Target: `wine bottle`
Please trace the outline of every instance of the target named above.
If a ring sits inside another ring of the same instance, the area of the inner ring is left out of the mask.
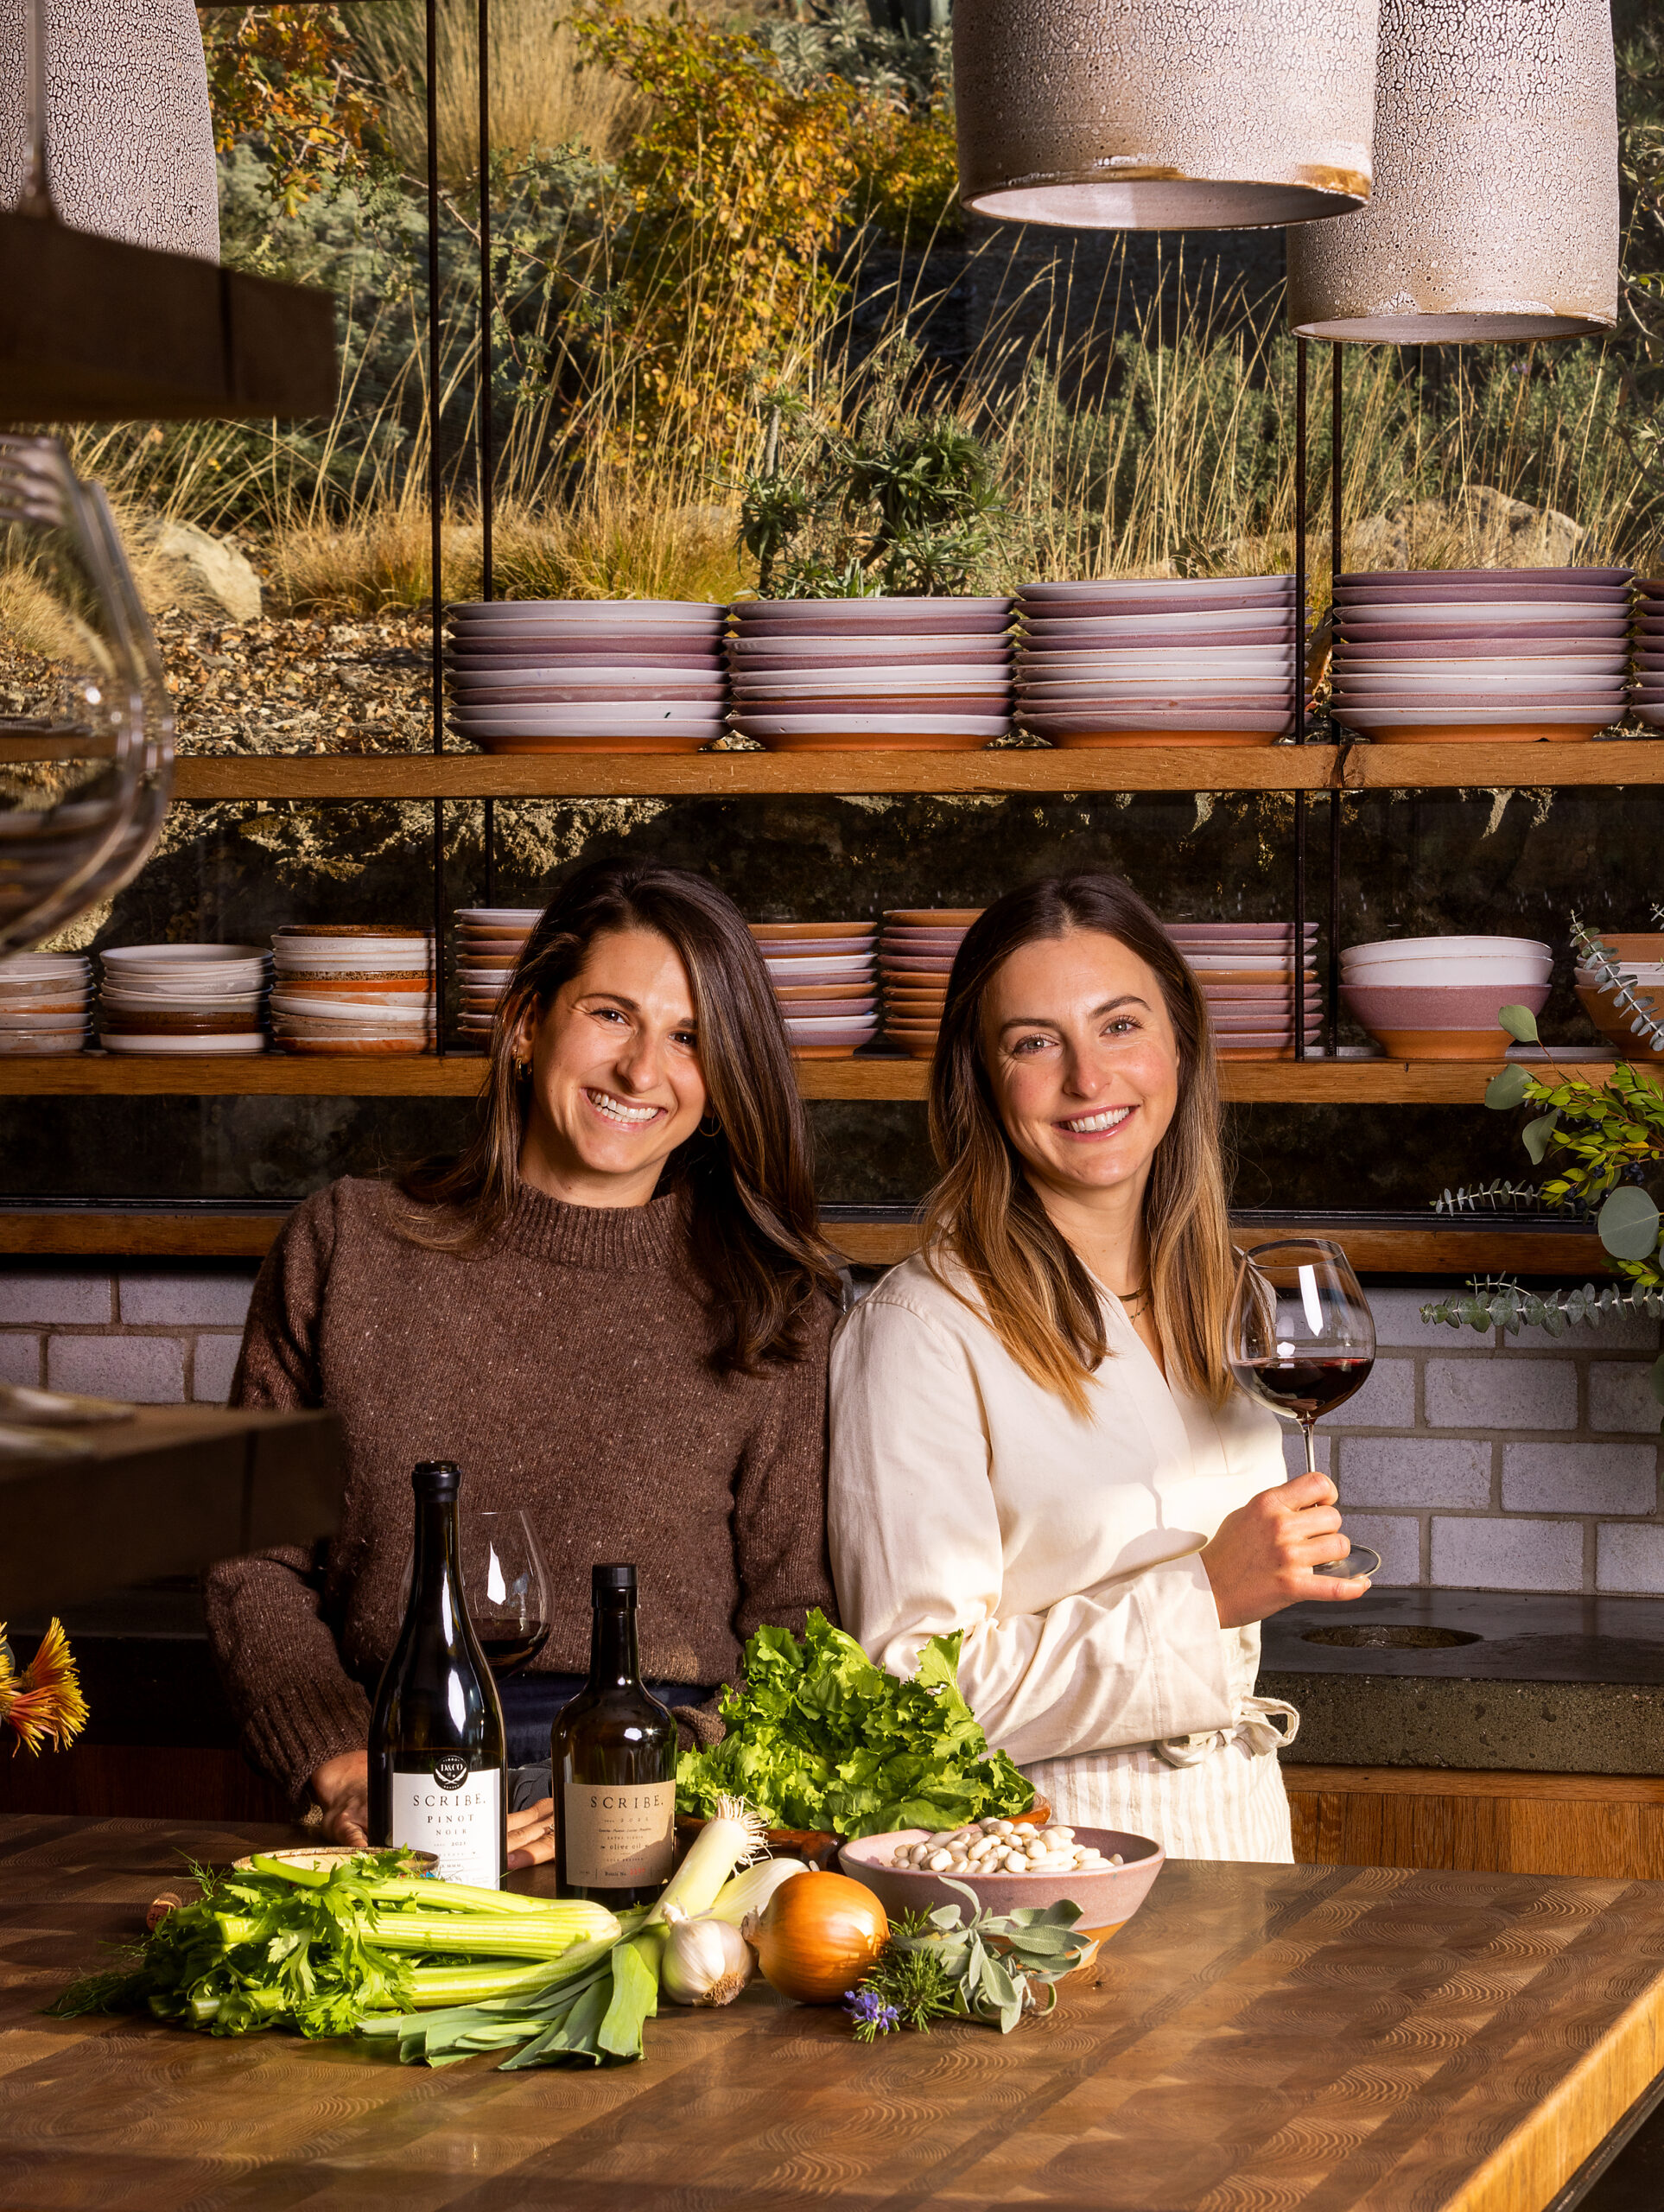
[[[638,1634],[636,1568],[631,1565],[597,1565],[592,1570],[592,1652],[587,1686],[558,1713],[550,1734],[555,1818],[557,1894],[588,1898],[615,1910],[655,1901],[672,1872],[677,1740],[674,1718],[642,1686]]]
[[[439,1878],[500,1888],[506,1872],[505,1740],[501,1707],[487,1662],[468,1618],[459,1563],[457,1505],[461,1471],[451,1462],[423,1462],[414,1468],[415,1530],[411,1583],[403,1625],[379,1684],[371,1730],[369,1768],[372,1836],[378,1846],[406,1847],[437,1853]]]

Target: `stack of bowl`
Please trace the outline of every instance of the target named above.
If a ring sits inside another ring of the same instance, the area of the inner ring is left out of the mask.
[[[218,1055],[262,1052],[266,1049],[266,996],[271,963],[262,946],[182,944],[111,948],[101,950],[103,981],[98,1007],[99,1041],[107,1052],[135,1054]]]
[[[1449,936],[1375,942],[1347,949],[1341,955],[1343,996],[1352,1016],[1394,1058],[1409,1060],[1444,1059],[1501,1061],[1511,1040],[1496,1019],[1502,1007],[1521,1004],[1538,1014],[1549,996],[1552,950],[1539,941],[1483,936]]]
[[[884,1033],[886,1039],[913,1057],[930,1058],[936,1047],[950,971],[961,942],[982,910],[887,910],[880,956],[884,992]]]
[[[276,975],[271,1000],[274,1036],[279,1050],[302,1055],[418,1054],[435,1048],[436,1017],[432,933],[384,925],[286,925],[273,938]]]
[[[451,725],[487,752],[524,754],[574,751],[635,753],[694,751],[721,735],[727,698],[720,646],[726,611],[723,607],[685,601],[471,602],[451,607],[446,661]]]
[[[1283,923],[1170,924],[1168,931],[1197,976],[1207,1003],[1217,1057],[1226,1059],[1266,1059],[1294,1058],[1294,927]],[[1305,925],[1301,995],[1308,1051],[1321,1041],[1321,1000],[1314,964],[1316,925]]]
[[[459,909],[455,918],[455,964],[460,1000],[460,1027],[465,1036],[487,1040],[493,1026],[497,1007],[530,934],[541,918],[542,909],[488,908]]]
[[[1633,708],[1639,719],[1656,728],[1664,726],[1664,576],[1636,581],[1635,615],[1635,683],[1631,696]]]
[[[1299,626],[1292,576],[1040,583],[1024,588],[1018,603],[1022,628],[1016,666],[1019,721],[1025,730],[1061,747],[1155,744],[1268,745],[1290,729]]]
[[[1598,971],[1580,964],[1574,969],[1574,985],[1578,1001],[1600,1035],[1624,1058],[1655,1064],[1661,1054],[1648,1036],[1634,1032],[1635,1014],[1622,1009]],[[1650,1003],[1653,1020],[1664,1021],[1664,932],[1601,932],[1601,939],[1623,977],[1629,980],[1636,1000]]]
[[[734,605],[728,650],[734,729],[771,749],[975,749],[1007,734],[1010,709],[1009,599],[992,597],[875,597],[851,600],[746,601]]]
[[[875,925],[856,921],[750,925],[771,976],[794,1055],[816,1058],[847,1057],[873,1037],[877,1028],[874,953]]]
[[[1344,575],[1337,583],[1332,710],[1337,721],[1379,742],[1589,739],[1623,715],[1625,699],[1630,571],[1621,568],[1413,571]]]
[[[91,964],[80,955],[32,953],[10,955],[0,959],[0,1053],[31,1055],[78,1052],[84,1047],[90,1028]]]

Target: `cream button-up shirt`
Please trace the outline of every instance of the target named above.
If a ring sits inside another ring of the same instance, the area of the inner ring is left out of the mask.
[[[1104,1294],[1108,1354],[1087,1387],[1090,1410],[1083,1418],[1023,1374],[981,1314],[956,1298],[916,1257],[892,1270],[841,1324],[832,1351],[829,1543],[843,1624],[880,1666],[909,1675],[930,1635],[963,1630],[959,1682],[988,1737],[1019,1764],[1140,1745],[1232,1725],[1259,1669],[1258,1626],[1223,1631],[1199,1553],[1227,1514],[1286,1478],[1277,1418],[1237,1392],[1219,1410],[1169,1383],[1115,1299]]]

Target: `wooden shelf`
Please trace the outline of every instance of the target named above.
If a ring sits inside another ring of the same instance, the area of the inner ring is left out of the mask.
[[[92,1052],[36,1058],[0,1055],[0,1096],[473,1096],[481,1086],[486,1060],[479,1053],[368,1058],[293,1058],[279,1053],[217,1057],[117,1056]],[[1425,1105],[1477,1103],[1498,1067],[1496,1063],[1313,1060],[1304,1063],[1231,1061],[1220,1065],[1223,1096],[1232,1103]],[[928,1096],[929,1063],[920,1058],[860,1057],[797,1062],[798,1090],[805,1099],[886,1102],[923,1101]],[[1576,1063],[1575,1071],[1599,1081],[1610,1073],[1611,1063]]]
[[[1597,1236],[1581,1231],[1460,1225],[1337,1223],[1315,1214],[1308,1219],[1234,1222],[1234,1234],[1243,1245],[1285,1236],[1324,1236],[1341,1243],[1359,1273],[1464,1276],[1484,1273],[1586,1276],[1610,1272]],[[0,1255],[200,1260],[263,1257],[283,1225],[287,1210],[267,1207],[240,1212],[232,1206],[169,1209],[161,1201],[156,1206],[0,1207]],[[855,1264],[888,1266],[908,1257],[919,1243],[915,1221],[829,1221],[826,1234],[839,1251]]]
[[[1146,791],[1307,791],[1428,788],[1645,785],[1664,782],[1664,741],[1642,740],[1567,743],[1001,749],[974,752],[718,753],[669,755],[582,754],[511,756],[456,753],[357,757],[308,754],[184,755],[175,764],[175,798],[193,802],[220,801],[645,797],[717,798],[784,794],[977,794]]]

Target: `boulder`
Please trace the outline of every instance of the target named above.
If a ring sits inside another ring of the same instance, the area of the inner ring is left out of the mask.
[[[159,524],[151,537],[149,550],[158,560],[186,574],[191,596],[210,598],[237,622],[257,621],[263,612],[260,579],[245,556],[230,543],[186,522],[172,521]]]

